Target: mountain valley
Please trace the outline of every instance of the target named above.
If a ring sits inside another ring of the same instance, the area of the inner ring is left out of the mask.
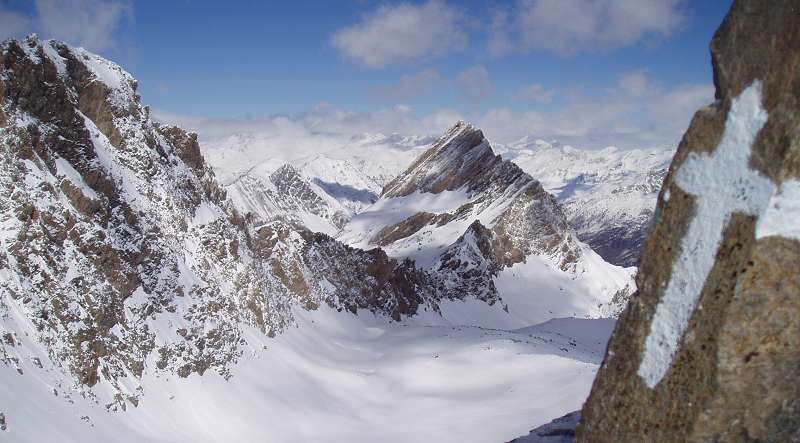
[[[324,393],[340,382],[355,383],[351,375],[340,381],[306,359],[349,343],[344,349],[365,349],[356,355],[332,353],[328,364],[381,375],[378,387],[408,364],[410,373],[455,370],[464,352],[483,349],[462,371],[513,363],[505,382],[519,400],[532,394],[512,380],[549,358],[575,368],[578,383],[558,394],[560,406],[505,404],[515,410],[495,425],[512,437],[530,425],[530,415],[542,414],[542,422],[577,406],[587,391],[609,329],[588,343],[545,329],[522,335],[513,330],[561,317],[585,319],[615,316],[633,290],[632,271],[606,263],[575,235],[555,198],[519,167],[495,154],[480,130],[461,121],[431,145],[419,145],[420,138],[401,140],[402,150],[365,141],[362,152],[391,149],[417,159],[378,167],[357,156],[318,155],[275,167],[263,162],[219,180],[200,152],[196,136],[151,119],[136,93],[137,82],[118,66],[89,52],[31,36],[25,41],[7,41],[3,47],[3,205],[2,316],[3,398],[31,391],[45,396],[24,407],[2,409],[8,433],[33,441],[54,436],[56,427],[62,440],[79,439],[84,429],[121,439],[171,440],[170,433],[151,411],[170,410],[174,423],[196,428],[179,410],[189,407],[215,416],[213,405],[240,389],[271,392],[278,386],[252,377],[253,370],[284,380],[283,371],[304,373],[306,378],[280,382],[302,391],[311,377]],[[163,402],[161,392],[174,391],[186,399],[191,385],[207,382],[215,385],[199,403]],[[439,407],[447,408],[448,391],[500,392],[475,380],[476,386],[444,384]],[[126,437],[112,434],[120,417],[141,424]],[[196,438],[215,440],[232,431],[202,425]],[[59,410],[58,426],[35,430],[36,416],[49,416]],[[403,381],[412,391],[385,392],[397,402],[412,398],[414,379]],[[62,107],[43,107],[37,90],[60,99]],[[344,401],[351,390],[338,387],[331,395]],[[253,400],[267,410],[276,407],[265,399]],[[369,419],[370,426],[381,426],[385,419]],[[452,336],[458,347],[442,346]],[[255,437],[243,429],[242,440]],[[290,344],[294,339],[316,344]]]

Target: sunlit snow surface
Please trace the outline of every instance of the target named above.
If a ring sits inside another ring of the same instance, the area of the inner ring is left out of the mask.
[[[228,381],[213,373],[184,379],[146,372],[143,382],[145,393],[138,407],[129,406],[126,413],[110,413],[73,393],[67,401],[64,388],[56,384],[61,375],[45,363],[44,369],[37,368],[29,358],[20,362],[25,374],[20,376],[11,366],[0,366],[0,409],[13,400],[15,407],[5,412],[8,428],[1,436],[9,441],[28,442],[53,441],[192,442],[196,441],[243,442],[324,441],[328,442],[393,441],[492,442],[508,440],[581,406],[589,391],[613,324],[612,320],[560,319],[515,332],[449,325],[433,313],[424,313],[404,323],[395,323],[363,312],[356,316],[325,309],[313,312],[297,311],[298,326],[272,340],[255,331],[246,340],[267,348],[244,356]],[[15,349],[30,351],[39,348],[28,342]]]

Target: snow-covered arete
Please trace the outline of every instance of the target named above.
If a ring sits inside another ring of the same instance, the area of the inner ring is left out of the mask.
[[[775,187],[771,180],[748,167],[752,146],[758,133],[767,120],[767,114],[761,104],[761,81],[756,81],[743,91],[733,102],[727,118],[724,132],[719,145],[711,154],[690,153],[675,175],[675,184],[684,191],[695,196],[695,214],[681,243],[681,252],[673,267],[671,277],[663,296],[657,307],[645,345],[645,350],[638,372],[650,388],[656,387],[669,369],[692,313],[696,307],[706,280],[714,264],[714,257],[733,212],[759,217],[766,210]]]

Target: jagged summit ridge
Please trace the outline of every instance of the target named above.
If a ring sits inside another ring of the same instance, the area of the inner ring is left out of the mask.
[[[475,294],[488,303],[505,304],[503,290],[512,298],[525,292],[518,283],[494,284],[506,274],[520,275],[509,269],[542,259],[554,274],[562,272],[577,278],[597,271],[588,268],[608,266],[593,251],[578,241],[555,197],[544,190],[541,184],[515,164],[496,155],[481,131],[468,123],[458,122],[396,179],[387,185],[378,201],[350,221],[339,236],[342,241],[359,248],[382,247],[393,258],[414,260],[417,266],[429,270],[444,288],[445,298],[461,299],[467,294]],[[601,272],[612,277],[591,293],[598,297],[590,308],[583,304],[580,312],[612,314],[622,306],[632,285],[629,272],[611,267]],[[553,275],[535,276],[545,281]],[[568,296],[581,298],[578,290]]]
[[[466,122],[460,120],[452,127],[429,149],[416,160],[397,178],[385,186],[382,195],[388,198],[406,196],[416,191],[438,193],[446,190],[453,191],[475,180],[482,169],[489,169],[500,160],[499,156],[495,156],[481,130]]]

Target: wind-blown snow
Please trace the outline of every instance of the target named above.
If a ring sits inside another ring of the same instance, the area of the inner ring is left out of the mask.
[[[752,146],[756,136],[767,120],[767,114],[761,104],[761,83],[757,80],[733,101],[719,146],[710,154],[691,153],[675,174],[675,184],[686,192],[695,196],[695,214],[681,243],[681,252],[673,267],[671,277],[661,300],[658,304],[645,345],[645,349],[638,373],[650,388],[654,388],[666,374],[678,349],[679,342],[688,325],[691,314],[697,306],[703,287],[712,268],[722,235],[734,212],[758,217],[764,212],[775,188],[771,180],[748,166]]]
[[[474,442],[505,441],[580,407],[589,391],[608,338],[608,320],[582,320],[566,319],[512,332],[449,325],[431,312],[401,324],[363,312],[355,316],[326,308],[316,311],[296,311],[298,326],[272,340],[253,330],[246,339],[267,349],[244,356],[227,381],[212,371],[203,376],[194,374],[185,379],[146,372],[142,383],[147,393],[136,407],[130,406],[126,412],[110,413],[81,396],[71,394],[38,346],[25,337],[21,347],[23,376],[9,366],[0,366],[0,399],[18,398],[15,407],[5,413],[8,426],[5,436],[15,442],[59,441],[172,442],[278,442],[301,441],[393,442],[408,441]],[[44,369],[35,368],[34,356],[44,364]]]
[[[789,180],[782,183],[772,196],[764,215],[760,217],[756,229],[756,238],[772,236],[780,236],[796,240],[800,240],[800,180]]]
[[[415,214],[423,212],[438,214],[454,211],[471,199],[469,195],[464,189],[455,191],[444,191],[436,194],[418,191],[410,195],[396,198],[381,199],[353,218],[339,235],[338,239],[354,247],[369,249],[377,246],[370,242],[382,228],[396,224]],[[384,247],[388,255],[397,258],[413,258],[419,267],[426,267],[433,264],[434,260],[466,230],[471,221],[453,221],[442,227],[437,227],[435,237],[431,237],[430,228],[422,230],[414,235]],[[425,237],[424,245],[417,237]]]
[[[46,56],[56,67],[58,71],[60,76],[64,77],[67,76],[67,69],[65,60],[61,57],[53,46],[55,42],[52,40],[46,41],[48,42],[43,42],[42,47],[43,51]]]

